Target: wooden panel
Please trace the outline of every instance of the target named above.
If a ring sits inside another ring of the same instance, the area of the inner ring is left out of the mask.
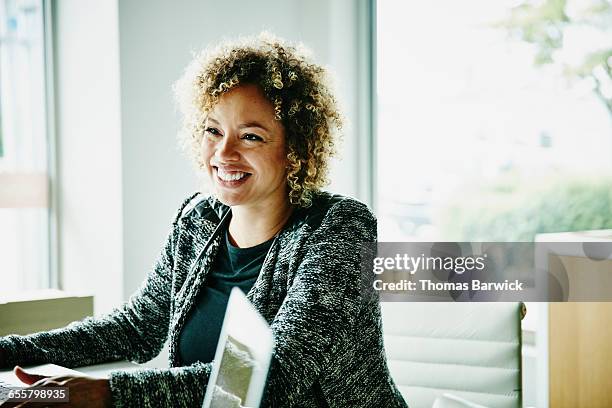
[[[551,303],[549,309],[549,375],[550,407],[575,407],[612,407],[612,303],[582,302],[569,303]],[[607,298],[612,290],[612,260],[595,261],[581,256],[554,256],[549,259],[549,267],[552,274],[559,274],[561,267],[567,272],[569,293],[569,299]]]
[[[549,307],[549,374],[550,408],[582,407],[597,408],[612,407],[612,303],[596,303],[551,303]]]
[[[593,260],[583,256],[549,255],[549,272],[563,281],[564,270],[567,278],[568,301],[586,301],[594,300],[605,301],[612,300],[612,260]]]

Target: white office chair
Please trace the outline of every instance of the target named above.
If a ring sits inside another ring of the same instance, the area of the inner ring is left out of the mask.
[[[431,408],[435,400],[445,394],[450,394],[477,404],[492,408],[521,407],[521,319],[526,312],[523,303],[429,303],[389,302],[381,304],[385,344],[389,367],[392,375],[406,401],[411,408]]]

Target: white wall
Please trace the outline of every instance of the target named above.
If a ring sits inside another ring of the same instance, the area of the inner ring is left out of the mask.
[[[96,297],[95,314],[108,312],[132,294],[150,270],[162,246],[173,216],[182,199],[197,189],[197,179],[188,161],[177,148],[176,135],[179,124],[171,87],[191,58],[191,53],[224,38],[257,33],[265,29],[290,40],[303,42],[312,49],[316,60],[330,67],[336,78],[336,86],[348,120],[343,148],[343,160],[333,166],[331,190],[368,200],[361,181],[370,168],[358,164],[357,133],[365,130],[355,124],[364,103],[358,96],[363,92],[363,57],[368,49],[362,48],[357,21],[366,2],[314,0],[217,1],[186,0],[179,3],[162,0],[99,0],[95,1],[64,0],[54,2],[58,159],[59,255],[61,287],[66,290],[93,293]]]
[[[122,300],[123,269],[122,206],[121,184],[122,180],[119,70],[117,5],[115,1],[84,2],[80,0],[53,1],[55,70],[55,96],[58,180],[53,187],[58,189],[58,213],[60,286],[65,290],[95,294],[95,309],[97,313],[108,311]]]
[[[326,0],[295,0],[235,1],[189,0],[178,2],[162,1],[120,0],[119,5],[119,19],[121,75],[123,197],[124,289],[124,297],[128,296],[143,280],[161,246],[172,216],[182,198],[195,189],[196,181],[188,161],[176,150],[175,136],[179,122],[172,99],[171,85],[180,75],[191,58],[191,52],[224,38],[257,33],[265,28],[289,40],[302,41],[314,51],[315,57],[320,63],[330,64],[337,77],[337,87],[350,123],[356,118],[359,107],[356,96],[359,90],[357,77],[359,46],[356,33],[357,2],[342,0],[330,2]],[[332,190],[360,197],[359,171],[369,171],[358,166],[356,160],[355,127],[349,125],[346,131],[344,160],[335,166]]]

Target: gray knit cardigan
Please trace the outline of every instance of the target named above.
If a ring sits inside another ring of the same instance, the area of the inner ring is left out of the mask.
[[[284,229],[277,235],[264,262],[259,277],[247,296],[272,327],[275,340],[275,348],[262,407],[407,407],[389,374],[383,344],[379,302],[373,297],[364,297],[361,290],[360,244],[376,240],[376,220],[365,205],[353,199],[326,193],[317,193],[310,208],[296,210]],[[74,367],[124,359],[142,363],[158,355],[169,335],[169,369],[147,369],[134,372],[114,372],[109,376],[114,407],[201,407],[211,368],[211,363],[180,367],[177,354],[178,339],[188,314],[211,266],[221,238],[214,238],[198,265],[193,265],[227,208],[213,198],[195,194],[185,200],[178,212],[160,257],[140,288],[122,307],[101,318],[88,318],[61,329],[24,336],[11,335],[0,339],[0,346],[8,358],[7,365],[53,363]]]

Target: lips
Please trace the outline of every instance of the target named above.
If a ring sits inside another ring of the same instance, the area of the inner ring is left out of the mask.
[[[247,172],[240,169],[227,167],[218,167],[212,166],[215,170],[217,180],[223,185],[228,186],[236,186],[241,184],[252,174]]]

